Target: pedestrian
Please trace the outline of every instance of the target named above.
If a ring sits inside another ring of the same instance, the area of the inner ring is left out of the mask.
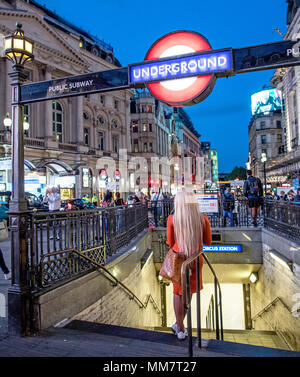
[[[226,227],[226,218],[228,217],[230,220],[230,226],[233,227],[233,212],[235,205],[235,200],[230,188],[231,187],[227,187],[223,195],[223,226]]]
[[[2,270],[4,274],[4,278],[7,280],[11,279],[11,275],[9,270],[5,263],[5,262],[2,251],[0,248],[0,267]],[[5,220],[1,220],[0,223],[0,238],[1,242],[6,240],[8,237],[8,233],[6,224]]]
[[[160,222],[160,217],[162,213],[162,204],[163,196],[159,190],[158,187],[155,187],[154,191],[151,196],[151,207],[153,212],[155,224],[155,227],[157,227]]]
[[[277,200],[282,201],[286,201],[287,200],[287,196],[286,196],[284,191],[281,191],[279,197],[278,195]]]
[[[96,194],[94,193],[92,197],[92,202],[96,208],[98,205],[98,198]]]
[[[175,198],[175,209],[174,214],[169,216],[167,222],[167,242],[174,252],[183,252],[187,258],[203,249],[203,244],[210,245],[212,239],[210,223],[207,216],[200,211],[196,196],[193,192],[183,190],[178,192]],[[176,323],[172,326],[172,330],[179,340],[184,340],[186,336],[183,322],[186,314],[186,310],[183,305],[182,298],[181,284],[173,282],[173,298],[174,310],[176,318]],[[191,295],[196,292],[196,263],[192,263],[191,268],[190,285]],[[201,255],[200,260],[200,289],[202,289],[202,271],[203,259]]]
[[[261,182],[262,181],[258,178],[253,176],[251,170],[246,170],[247,178],[244,183],[243,192],[244,195],[247,199],[248,206],[251,210],[251,214],[253,221],[253,226],[257,228],[257,218],[259,215],[259,210],[262,203],[263,190]]]
[[[10,280],[11,278],[11,274],[7,266],[6,266],[2,251],[2,249],[0,249],[0,267],[4,274],[4,278],[7,280]]]
[[[295,200],[295,195],[293,190],[290,190],[287,195],[287,201],[292,202]]]
[[[297,188],[297,193],[295,197],[295,202],[299,203],[300,205],[300,187]]]
[[[5,202],[0,202],[0,221],[4,221],[4,222],[7,227],[7,222],[9,217],[7,213],[8,209],[8,207],[3,203],[7,203]]]
[[[115,206],[120,206],[125,205],[124,201],[121,197],[119,192],[116,192],[115,197],[116,195]]]
[[[61,196],[59,193],[57,188],[53,186],[51,189],[47,189],[46,192],[46,197],[44,198],[44,202],[48,203],[49,207],[49,212],[55,212],[60,211],[61,207]],[[60,238],[58,232],[56,232],[56,228],[58,227],[58,222],[56,221],[52,221],[53,231],[53,233],[57,233],[56,234],[57,241]],[[50,236],[50,240],[54,238],[54,236]]]

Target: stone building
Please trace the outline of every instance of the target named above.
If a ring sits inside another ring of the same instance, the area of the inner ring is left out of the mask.
[[[263,181],[264,177],[263,164],[261,161],[262,154],[265,153],[268,161],[272,161],[284,153],[284,134],[282,128],[282,122],[281,124],[282,117],[281,110],[276,112],[271,112],[267,114],[262,114],[253,116],[248,127],[249,141],[249,157],[250,167],[254,176],[258,177]]]
[[[282,91],[283,103],[282,125],[284,132],[284,145],[285,143],[284,153],[268,162],[266,167],[268,180],[276,182],[281,181],[289,182],[291,188],[296,189],[299,184],[300,172],[300,94],[300,65],[295,67],[281,68],[276,70],[274,75],[271,80],[271,84]],[[288,0],[287,23],[288,29],[284,36],[284,40],[295,40],[300,38],[300,2],[297,0]]]
[[[130,149],[130,99],[133,93],[129,90],[123,90],[36,103],[25,106],[24,114],[30,126],[25,133],[25,158],[29,167],[26,171],[25,190],[43,194],[46,186],[59,184],[63,197],[79,197],[84,194],[101,193],[106,189],[108,183],[114,184],[116,189],[121,180],[126,180],[119,171],[107,175],[104,157],[110,157],[117,161],[119,149]],[[68,22],[35,1],[13,0],[0,0],[0,41],[15,30],[16,21],[23,25],[25,35],[34,41],[34,62],[26,65],[25,69],[28,75],[27,83],[54,79],[67,76],[112,69],[121,66],[114,54],[113,47]],[[1,154],[0,169],[1,190],[11,190],[10,149],[10,129],[2,124],[4,119],[10,117],[11,92],[8,74],[12,70],[10,62],[1,57],[0,62],[0,150]]]

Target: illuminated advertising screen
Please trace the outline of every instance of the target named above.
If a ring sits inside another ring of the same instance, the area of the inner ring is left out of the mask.
[[[274,111],[281,111],[282,109],[282,95],[280,90],[276,89],[267,89],[269,90],[264,90],[254,94],[251,97],[252,115],[257,115],[267,113]]]

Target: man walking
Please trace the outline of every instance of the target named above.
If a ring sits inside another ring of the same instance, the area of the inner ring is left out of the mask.
[[[230,221],[230,226],[233,227],[233,210],[235,206],[235,201],[234,196],[231,192],[231,191],[230,187],[227,187],[223,195],[223,226],[226,227],[226,218],[229,217]]]
[[[262,186],[261,181],[259,178],[252,176],[252,172],[251,170],[247,170],[246,175],[247,173],[247,179],[244,184],[243,193],[244,195],[247,199],[249,208],[251,208],[251,213],[253,221],[253,226],[257,228],[257,218],[259,214],[259,209],[262,203],[263,190]]]

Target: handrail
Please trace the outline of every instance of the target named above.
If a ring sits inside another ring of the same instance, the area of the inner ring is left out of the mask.
[[[81,252],[74,249],[69,250],[73,252],[82,258],[87,260],[92,264],[93,264],[98,268],[105,272],[105,273],[109,275],[109,278],[108,277],[104,275],[104,277],[105,277],[111,280],[114,280],[114,283],[116,283],[121,286],[130,297],[130,299],[133,299],[139,304],[140,308],[146,309],[149,301],[152,303],[155,309],[160,316],[163,317],[163,315],[154,299],[150,293],[147,298],[147,299],[144,304],[130,289],[119,280],[104,267],[100,264],[87,256],[82,254]]]
[[[283,301],[280,297],[277,296],[274,300],[273,300],[267,305],[259,312],[252,318],[252,321],[254,321],[263,314],[263,313],[268,311],[277,301],[281,302],[281,304],[290,312],[288,313],[292,313],[292,312],[288,307]]]
[[[216,313],[216,337],[218,341],[220,338],[220,331],[221,333],[221,340],[223,340],[223,324],[222,307],[222,303],[221,288],[219,282],[215,273],[207,257],[203,251],[197,252],[199,253],[193,255],[184,261],[181,268],[181,277],[182,299],[183,304],[185,309],[187,309],[187,324],[188,328],[189,348],[189,356],[192,357],[193,355],[192,333],[191,312],[191,304],[190,282],[189,275],[190,269],[189,265],[196,260],[196,268],[197,290],[197,331],[198,347],[201,348],[201,327],[200,304],[200,256],[202,255],[207,263],[214,277],[215,294],[216,308],[215,315]],[[220,329],[219,326],[219,319],[220,321]]]
[[[277,296],[274,300],[273,300],[267,305],[258,313],[252,318],[252,322],[253,322],[259,317],[260,317],[266,312],[274,305],[275,305],[277,301],[281,303],[285,309],[287,309],[290,314],[291,314],[295,311],[291,311],[289,307],[285,304],[281,298]],[[273,324],[265,318],[261,318],[266,322],[267,322],[270,327],[274,329],[277,334],[282,338],[289,348],[292,350],[294,349],[287,339],[283,332],[279,330],[276,327],[274,328]]]
[[[214,296],[212,293],[211,298],[209,304],[209,305],[206,317],[206,328],[214,330],[215,329],[214,318],[215,309],[214,300]]]

